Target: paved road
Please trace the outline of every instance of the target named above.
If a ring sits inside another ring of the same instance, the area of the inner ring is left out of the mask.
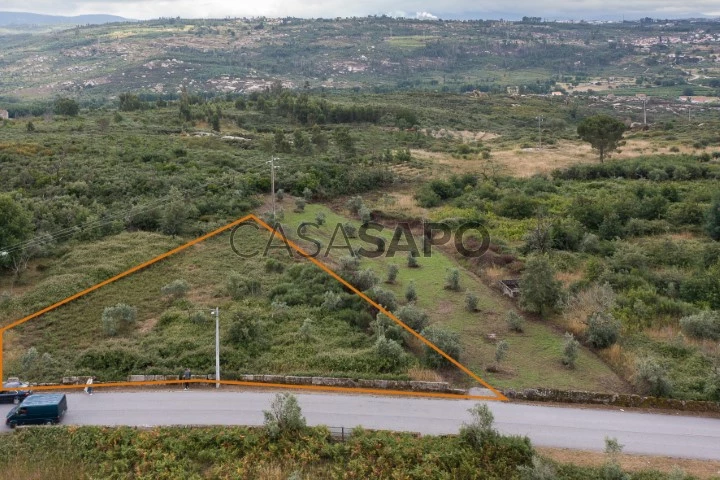
[[[624,452],[692,458],[720,460],[720,419],[627,412],[612,410],[566,408],[510,403],[488,402],[496,418],[496,426],[501,433],[527,435],[537,445],[590,450],[603,450],[605,436],[617,438],[625,447]],[[274,392],[198,390],[115,392],[97,390],[93,396],[77,393],[68,394],[69,409],[64,423],[83,425],[128,425],[137,426],[191,424],[261,425],[263,419],[262,410],[268,409],[274,396]],[[470,418],[467,410],[474,405],[474,401],[335,394],[296,394],[309,424],[351,427],[361,425],[367,428],[419,432],[425,434],[441,434],[456,433],[462,423]],[[4,415],[13,406],[0,404],[0,414]]]

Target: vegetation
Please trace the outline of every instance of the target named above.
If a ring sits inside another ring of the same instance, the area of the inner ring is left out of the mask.
[[[579,137],[593,146],[599,153],[601,164],[609,153],[616,149],[618,144],[621,139],[626,127],[624,123],[607,115],[599,115],[583,119],[578,125],[577,130]]]

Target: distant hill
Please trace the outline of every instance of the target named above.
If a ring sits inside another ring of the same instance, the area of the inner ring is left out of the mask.
[[[100,24],[129,21],[127,19],[119,16],[98,14],[93,15],[63,16],[47,15],[24,12],[8,12],[0,11],[0,26],[23,25],[75,25]]]

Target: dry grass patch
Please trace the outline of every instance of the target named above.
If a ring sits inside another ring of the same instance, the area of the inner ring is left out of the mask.
[[[668,473],[678,468],[682,469],[686,474],[693,475],[701,479],[717,478],[720,473],[720,461],[712,461],[655,456],[622,454],[616,457],[624,470],[634,472],[645,470],[654,470]],[[607,461],[607,454],[591,451],[584,451],[547,447],[536,447],[537,451],[543,456],[551,459],[560,463],[573,464],[586,467],[600,466]]]
[[[409,369],[408,374],[411,379],[415,381],[434,382],[443,382],[444,380],[440,374],[433,370],[417,366]]]

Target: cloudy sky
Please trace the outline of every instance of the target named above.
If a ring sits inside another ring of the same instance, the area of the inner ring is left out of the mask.
[[[442,18],[516,18],[526,15],[554,19],[574,18],[578,19],[637,18],[647,16],[658,18],[677,18],[691,16],[720,16],[720,2],[716,0],[548,0],[540,2],[536,0],[517,0],[513,2],[502,2],[483,0],[425,0],[417,1],[395,0],[366,0],[351,2],[344,0],[130,0],[33,0],[2,0],[0,11],[19,11],[57,15],[112,14],[135,19],[166,17],[200,18],[233,16],[304,17],[342,17],[380,14],[431,19],[438,16]]]

